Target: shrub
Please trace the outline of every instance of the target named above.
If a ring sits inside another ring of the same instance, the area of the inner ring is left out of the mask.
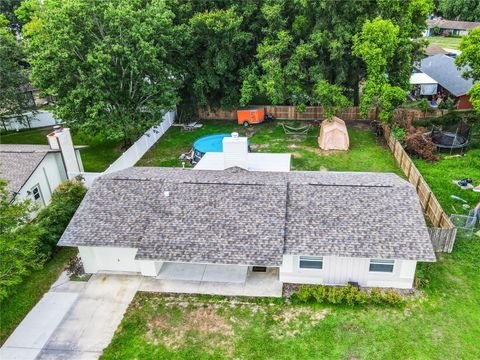
[[[53,193],[51,202],[48,206],[41,210],[36,218],[36,222],[40,231],[39,237],[41,252],[49,256],[54,252],[57,243],[84,196],[86,192],[86,189],[81,181],[77,180],[69,180],[61,184]]]
[[[320,303],[325,301],[327,297],[327,290],[325,286],[321,285],[315,285],[312,289],[311,287],[312,293],[312,295],[315,300],[315,301]]]
[[[383,299],[382,298],[382,294],[380,289],[378,288],[372,288],[370,292],[370,301],[375,304],[381,304]]]
[[[295,294],[296,298],[301,301],[303,302],[307,302],[311,300],[312,298],[312,288],[308,285],[301,285],[299,289]]]
[[[392,133],[395,138],[401,142],[406,138],[406,132],[404,128],[395,126],[395,127],[392,128]]]
[[[327,299],[328,302],[332,304],[341,304],[344,299],[344,294],[342,288],[336,287],[331,287],[328,292]]]
[[[424,135],[426,130],[423,128],[417,128],[407,135],[405,142],[406,146],[406,150],[409,154],[428,161],[434,162],[439,160],[439,155],[435,153],[437,149],[430,138]]]
[[[360,305],[367,304],[369,300],[369,298],[365,290],[358,290],[358,291],[355,297],[355,302]]]
[[[402,296],[396,291],[392,289],[386,289],[382,297],[384,303],[391,305],[398,306],[402,304],[404,300]]]
[[[351,285],[347,285],[341,290],[343,290],[344,300],[346,304],[351,306],[355,304],[356,302],[356,297],[358,292],[359,292],[358,288],[355,287]]]

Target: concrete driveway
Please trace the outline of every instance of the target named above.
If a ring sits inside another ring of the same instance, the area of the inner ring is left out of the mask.
[[[128,306],[136,292],[142,280],[141,276],[97,274],[93,276],[82,288],[70,282],[49,291],[40,302],[17,328],[4,345],[0,351],[1,360],[57,359],[82,360],[98,359],[104,348],[108,346]]]

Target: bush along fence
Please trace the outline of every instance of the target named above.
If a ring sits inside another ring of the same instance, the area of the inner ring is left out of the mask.
[[[384,133],[388,146],[392,153],[396,161],[410,183],[415,186],[421,205],[424,212],[431,222],[432,226],[429,231],[433,246],[436,252],[452,252],[456,236],[457,230],[448,216],[444,211],[433,193],[417,168],[398,140],[395,139],[388,126],[384,124]]]
[[[324,120],[324,109],[320,106],[314,106],[306,107],[305,111],[301,112],[294,106],[278,106],[264,105],[266,111],[278,119],[291,120]],[[337,116],[344,120],[362,120],[371,121],[377,119],[377,112],[376,108],[372,108],[366,118],[363,118],[360,114],[360,107],[349,107],[339,111]],[[396,116],[407,118],[412,121],[425,119],[442,115],[442,112],[438,110],[430,112],[424,112],[420,110],[412,109],[395,109]],[[212,119],[236,120],[236,110],[226,111],[227,110],[198,109],[199,118],[207,120]]]

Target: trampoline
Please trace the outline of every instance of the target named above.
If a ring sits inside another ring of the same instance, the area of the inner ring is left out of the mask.
[[[222,142],[224,137],[231,137],[231,134],[215,134],[213,135],[209,135],[198,139],[194,142],[193,147],[193,162],[196,163],[201,159],[206,152],[223,152],[223,146]]]
[[[468,137],[470,130],[469,126],[465,122],[461,121],[458,126],[456,132],[443,131],[442,129],[439,129],[434,126],[431,131],[426,133],[425,135],[431,138],[434,145],[439,149],[450,149],[448,150],[461,149],[462,153],[468,145]]]

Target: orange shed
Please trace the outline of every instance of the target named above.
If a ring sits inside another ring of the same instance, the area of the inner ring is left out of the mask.
[[[258,124],[264,121],[265,117],[265,108],[263,107],[256,107],[258,108],[253,108],[243,109],[237,110],[237,118],[238,124],[243,124],[241,125],[247,126],[251,124]]]

